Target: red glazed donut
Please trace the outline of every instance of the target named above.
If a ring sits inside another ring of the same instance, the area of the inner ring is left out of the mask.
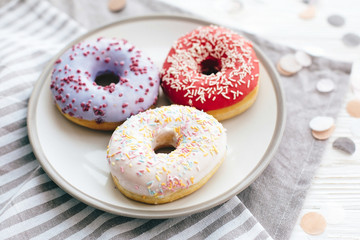
[[[169,52],[163,66],[161,74],[162,81],[161,85],[168,98],[174,103],[184,105],[190,105],[207,112],[219,120],[227,119],[241,113],[250,107],[254,102],[256,98],[258,90],[259,72],[259,62],[252,47],[252,43],[229,29],[215,26],[207,26],[198,28],[182,37],[178,39]]]

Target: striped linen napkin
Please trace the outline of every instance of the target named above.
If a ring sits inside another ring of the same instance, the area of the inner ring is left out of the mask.
[[[34,85],[46,63],[63,47],[71,40],[85,32],[84,28],[64,14],[60,12],[47,2],[39,0],[14,0],[0,6],[0,239],[94,239],[98,238],[105,239],[115,238],[120,239],[169,239],[201,239],[205,238],[212,239],[272,239],[262,226],[236,196],[224,204],[209,210],[189,216],[170,219],[136,219],[114,215],[96,209],[76,200],[57,186],[46,174],[39,165],[28,141],[26,121],[28,100]]]

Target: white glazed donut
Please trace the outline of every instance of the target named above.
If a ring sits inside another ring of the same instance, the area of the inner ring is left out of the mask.
[[[172,105],[148,110],[131,117],[115,130],[108,144],[107,157],[113,179],[119,190],[126,196],[137,201],[153,204],[170,202],[183,197],[193,192],[205,184],[210,177],[215,173],[225,158],[226,152],[226,132],[222,125],[212,116],[195,108],[177,105]],[[155,150],[165,146],[172,146],[176,149],[169,153],[155,153]]]

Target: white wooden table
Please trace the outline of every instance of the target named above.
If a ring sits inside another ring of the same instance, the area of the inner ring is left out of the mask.
[[[300,19],[299,13],[305,11],[308,5],[299,0],[198,0],[164,1],[208,19],[229,26],[236,27],[263,37],[269,40],[309,52],[314,55],[323,56],[336,60],[351,62],[360,59],[360,46],[354,47],[348,47],[341,40],[346,33],[353,33],[360,36],[360,1],[354,0],[325,0],[313,2],[317,10],[315,17],[309,20]],[[351,123],[356,119],[349,116],[345,109],[345,103],[355,96],[349,88],[343,107],[336,122],[336,130],[328,141],[326,150],[323,156],[322,163],[313,180],[298,221],[290,239],[360,239],[360,137],[353,136],[350,129]],[[305,213],[315,211],[326,215],[327,211],[323,207],[328,205],[334,210],[333,206],[341,206],[344,210],[344,219],[339,223],[328,225],[323,235],[313,236],[305,234],[299,224],[301,218]],[[339,137],[349,137],[356,143],[357,151],[352,155],[348,155],[332,148],[333,141]],[[345,25],[341,27],[331,26],[327,21],[327,17],[333,14],[337,14],[345,17]]]

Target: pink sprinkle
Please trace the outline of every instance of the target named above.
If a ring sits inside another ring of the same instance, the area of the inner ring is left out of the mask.
[[[106,57],[104,61],[105,63],[109,63],[111,59],[108,57]]]

